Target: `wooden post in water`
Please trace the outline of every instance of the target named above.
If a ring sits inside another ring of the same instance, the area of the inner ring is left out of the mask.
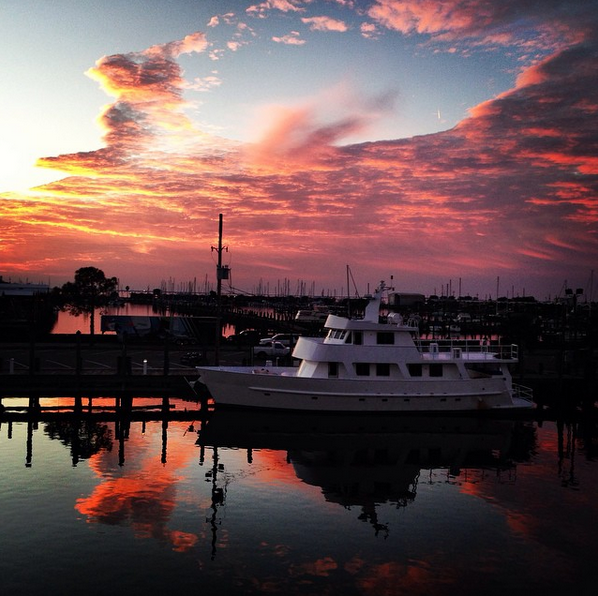
[[[32,466],[33,434],[33,423],[30,419],[27,424],[27,429],[26,452],[26,461],[25,465],[28,469]]]
[[[129,415],[131,413],[133,401],[133,397],[130,393],[126,393],[121,396],[120,403],[120,413],[125,415]]]
[[[40,409],[39,396],[32,393],[29,397],[29,411],[33,413],[39,411]]]
[[[37,360],[35,356],[35,337],[34,332],[35,331],[31,330],[30,341],[29,365],[29,373],[31,376],[35,375],[36,370],[37,366]]]
[[[117,418],[115,426],[115,434],[118,440],[118,465],[122,467],[125,462],[125,434],[124,425],[122,419]]]
[[[164,464],[167,462],[167,455],[168,423],[168,419],[165,415],[162,421],[162,442],[161,463]]]
[[[169,376],[170,364],[169,340],[168,334],[166,334],[164,345],[164,361],[163,372],[164,376]]]
[[[78,378],[81,375],[82,369],[81,344],[81,331],[78,329],[75,335],[76,341],[76,374]]]
[[[79,463],[80,457],[81,448],[80,431],[81,420],[78,416],[74,423],[73,428],[71,444],[72,461],[72,465],[75,466]]]

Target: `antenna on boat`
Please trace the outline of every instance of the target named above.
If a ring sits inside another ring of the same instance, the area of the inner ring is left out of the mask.
[[[349,279],[350,273],[350,269],[348,264],[346,265],[347,287],[347,311],[348,317],[350,320],[351,316],[351,309],[350,288]]]

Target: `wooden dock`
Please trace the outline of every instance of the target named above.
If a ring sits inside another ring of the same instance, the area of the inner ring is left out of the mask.
[[[196,401],[174,404],[170,397],[156,398],[152,401],[144,400],[143,405],[135,405],[139,397],[131,395],[123,395],[109,398],[83,397],[78,396],[70,398],[51,398],[33,395],[23,400],[12,398],[3,398],[0,403],[0,423],[22,421],[46,422],[54,420],[63,421],[71,420],[102,421],[116,421],[125,419],[129,421],[143,421],[198,420],[206,417],[212,409],[207,404]]]
[[[87,395],[94,396],[115,396],[132,394],[149,397],[166,395],[182,397],[193,397],[193,392],[187,380],[197,376],[191,371],[188,377],[182,374],[170,375],[131,375],[109,374],[87,374],[83,375],[63,374],[0,375],[0,398],[7,397],[26,397],[30,395],[57,396]]]

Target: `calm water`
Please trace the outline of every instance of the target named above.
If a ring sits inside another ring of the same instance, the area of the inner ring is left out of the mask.
[[[86,313],[76,316],[72,315],[64,310],[57,313],[57,318],[51,333],[54,334],[73,334],[79,331],[83,334],[90,334],[90,316]],[[103,314],[110,315],[149,316],[161,316],[154,311],[151,305],[125,303],[124,305],[117,307],[110,307],[95,310],[95,333],[101,334],[101,318]],[[224,325],[223,330],[223,335],[227,336],[235,333],[235,327],[232,325]]]
[[[64,310],[57,313],[57,320],[52,330],[52,334],[72,334],[79,331],[83,334],[90,334],[90,316],[86,313],[76,316],[72,315]],[[122,306],[118,307],[108,307],[104,309],[99,308],[95,310],[95,333],[101,333],[101,318],[102,314],[115,315],[146,316],[153,316],[158,315],[153,310],[151,305],[142,305],[126,303]]]
[[[207,422],[131,422],[128,426],[111,422],[3,422],[0,428],[0,574],[3,594],[55,595],[74,594],[242,594],[439,595],[598,594],[598,493],[597,434],[590,424],[452,418],[226,415],[222,412]],[[179,402],[177,409],[196,407]]]

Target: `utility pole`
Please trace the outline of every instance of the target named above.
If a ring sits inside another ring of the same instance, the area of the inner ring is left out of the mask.
[[[219,366],[219,360],[220,344],[222,333],[222,305],[221,301],[222,279],[229,279],[229,267],[222,265],[222,251],[228,251],[228,247],[222,245],[223,215],[219,213],[219,228],[218,247],[211,246],[211,250],[217,252],[217,318],[215,352],[215,365]]]

